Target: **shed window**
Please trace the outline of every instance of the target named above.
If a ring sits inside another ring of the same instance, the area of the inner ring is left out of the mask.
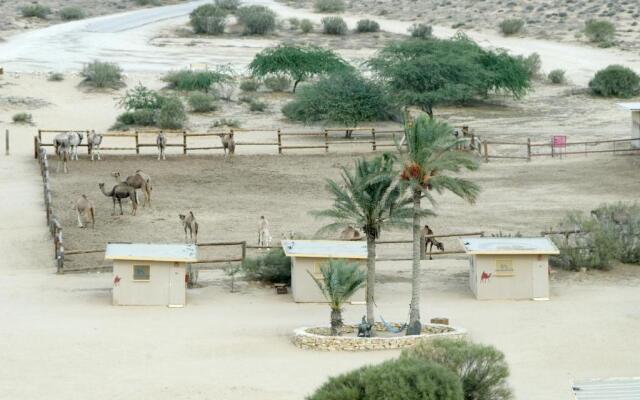
[[[149,281],[150,279],[150,266],[148,265],[134,265],[133,268],[133,280],[136,281]]]

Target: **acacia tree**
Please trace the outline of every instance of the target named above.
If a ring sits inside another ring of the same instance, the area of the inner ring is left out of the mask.
[[[257,54],[249,65],[249,69],[254,77],[264,77],[270,75],[285,75],[290,77],[294,81],[293,92],[295,93],[297,86],[300,82],[308,79],[313,76],[330,73],[341,70],[351,69],[350,65],[338,55],[331,51],[312,46],[301,47],[292,45],[282,45],[272,48],[268,48]]]
[[[423,215],[435,215],[422,209],[421,201],[424,196],[434,205],[433,191],[440,193],[448,191],[472,203],[474,202],[480,190],[475,183],[462,178],[447,175],[448,172],[457,172],[463,169],[473,170],[478,168],[478,164],[470,154],[463,152],[456,151],[466,140],[456,138],[453,134],[452,128],[447,124],[427,117],[423,114],[417,118],[415,122],[405,127],[406,148],[398,146],[404,164],[400,178],[406,185],[411,194],[413,209],[413,221],[412,226],[413,236],[412,288],[409,324],[407,330],[407,335],[416,335],[421,333],[420,310],[419,305],[420,299],[421,219]]]
[[[451,39],[428,38],[424,39],[410,39],[392,43],[384,48],[367,63],[380,80],[385,82],[398,103],[403,106],[418,106],[432,118],[434,107],[443,104],[460,104],[476,98],[485,97],[492,91],[506,91],[516,98],[523,96],[529,88],[530,78],[523,60],[501,51],[495,52],[483,49],[464,35],[460,34]]]
[[[317,217],[331,218],[333,222],[325,226],[321,231],[331,231],[350,226],[361,228],[367,239],[367,271],[366,294],[367,317],[368,323],[373,323],[375,319],[374,312],[374,301],[376,241],[382,229],[390,227],[409,227],[408,222],[413,214],[411,199],[406,196],[397,179],[397,173],[394,169],[395,158],[388,154],[370,160],[364,159],[356,160],[355,171],[351,172],[346,167],[342,167],[342,183],[328,180],[327,188],[334,198],[333,206],[328,209],[314,213]]]

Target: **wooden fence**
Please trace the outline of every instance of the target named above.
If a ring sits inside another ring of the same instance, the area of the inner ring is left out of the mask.
[[[65,253],[64,249],[62,227],[59,219],[55,214],[53,210],[49,174],[49,164],[46,150],[40,146],[37,153],[37,157],[40,167],[41,174],[43,182],[43,192],[46,215],[46,220],[53,240],[54,248],[54,258],[56,265],[57,272],[62,273],[64,269],[64,261]]]

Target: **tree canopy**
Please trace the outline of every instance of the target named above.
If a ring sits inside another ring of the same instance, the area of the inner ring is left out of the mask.
[[[386,83],[400,105],[405,106],[418,106],[432,117],[434,107],[443,104],[463,103],[476,98],[485,97],[491,92],[505,91],[518,98],[526,93],[530,85],[530,78],[522,59],[510,55],[504,51],[487,51],[461,33],[450,39],[429,38],[425,39],[410,39],[392,43],[381,50],[367,63],[380,80]]]
[[[258,53],[250,64],[249,69],[254,76],[259,77],[263,77],[269,75],[289,75],[294,82],[293,92],[295,92],[298,83],[316,75],[331,73],[336,71],[349,69],[351,68],[348,63],[332,51],[312,46],[301,47],[292,45],[282,45],[272,48],[268,48]]]

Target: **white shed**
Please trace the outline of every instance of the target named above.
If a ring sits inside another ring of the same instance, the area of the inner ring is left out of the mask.
[[[632,147],[636,148],[640,148],[640,103],[618,103],[618,106],[631,112],[631,138],[638,138],[637,142],[635,140],[631,142]]]
[[[461,240],[466,253],[470,255],[470,287],[477,299],[549,299],[549,272],[548,259],[549,255],[559,254],[559,251],[552,241],[545,237],[537,238],[465,238]]]
[[[162,305],[172,307],[183,307],[186,303],[186,264],[197,261],[197,245],[173,244],[143,244],[121,243],[108,243],[104,259],[113,260],[113,305]]]
[[[367,251],[367,246],[365,242],[359,241],[300,240],[282,240],[282,246],[287,257],[291,257],[291,288],[294,302],[327,302],[312,276],[320,277],[320,267],[331,259],[342,259],[359,264],[361,268],[366,269]],[[362,302],[365,298],[365,290],[361,289],[351,298],[351,302]]]

